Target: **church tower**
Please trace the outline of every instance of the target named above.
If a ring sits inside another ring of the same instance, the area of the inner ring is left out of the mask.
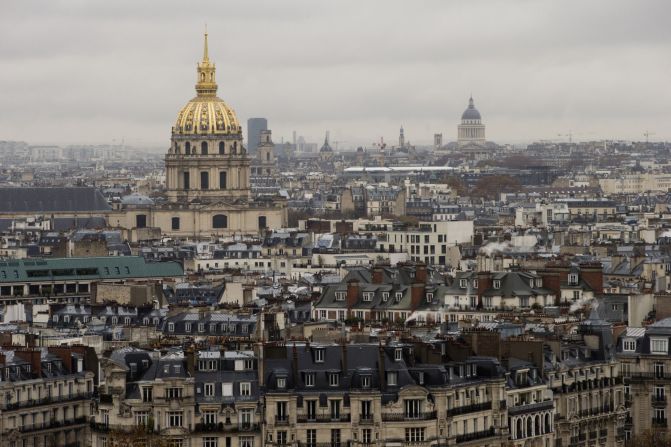
[[[236,202],[247,201],[250,197],[250,161],[243,146],[242,128],[233,109],[217,96],[218,87],[215,76],[215,64],[209,59],[208,48],[208,35],[206,31],[204,38],[204,47],[202,59],[197,66],[196,96],[183,107],[178,114],[176,122],[172,129],[171,146],[165,158],[167,197],[170,202],[184,204],[191,203]]]

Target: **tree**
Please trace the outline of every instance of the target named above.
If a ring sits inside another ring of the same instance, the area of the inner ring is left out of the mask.
[[[458,176],[450,175],[446,175],[443,179],[443,183],[447,184],[454,191],[455,191],[457,195],[461,196],[465,194],[467,190],[465,185],[462,180]]]
[[[518,192],[521,188],[520,182],[514,177],[507,175],[494,175],[480,178],[476,184],[472,192],[472,196],[481,197],[487,199],[497,199],[500,193],[513,192]]]
[[[671,447],[671,434],[670,434],[664,430],[652,429],[642,432],[641,434],[634,437],[627,444],[638,447]]]

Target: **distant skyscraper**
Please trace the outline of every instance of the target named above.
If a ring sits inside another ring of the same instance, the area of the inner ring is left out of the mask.
[[[404,148],[405,146],[405,141],[404,130],[402,126],[400,127],[399,140],[399,147]]]
[[[248,152],[255,153],[258,146],[260,142],[260,136],[262,131],[268,130],[268,126],[267,119],[263,118],[249,118],[247,124],[247,134],[248,138],[247,147]]]

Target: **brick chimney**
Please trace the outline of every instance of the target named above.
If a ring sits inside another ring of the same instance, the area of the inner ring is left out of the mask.
[[[386,380],[385,361],[385,357],[384,347],[380,343],[379,348],[378,369],[379,375],[380,389],[385,391],[386,387]]]
[[[359,299],[360,286],[358,280],[352,280],[347,283],[346,304],[348,310],[349,310],[356,305]]]
[[[41,350],[24,349],[15,351],[15,356],[26,362],[29,362],[31,365],[31,372],[34,377],[42,377],[41,356]]]
[[[373,268],[372,275],[372,283],[375,284],[383,284],[384,272],[382,267],[377,266]]]
[[[341,358],[343,375],[345,377],[349,376],[348,375],[348,351],[347,342],[344,340],[341,341],[342,355],[342,360]]]
[[[76,365],[72,355],[74,353],[80,354],[85,358],[87,350],[87,347],[83,346],[48,346],[48,352],[57,356],[61,359],[65,367],[70,373],[77,372],[77,365]]]
[[[411,311],[415,311],[420,305],[425,296],[425,292],[426,284],[417,282],[412,284],[411,289]]]
[[[427,281],[427,266],[424,264],[418,264],[416,267],[416,272],[415,277],[417,282],[420,282],[425,284]]]
[[[196,369],[196,360],[195,351],[193,346],[189,346],[184,352],[186,361],[186,368],[191,377],[195,377]]]
[[[601,263],[597,262],[593,262],[589,263],[580,263],[580,274],[583,280],[594,290],[595,294],[599,294],[603,293],[603,267]]]
[[[492,288],[493,284],[492,276],[490,272],[484,271],[486,272],[478,272],[477,275],[478,285],[477,289],[478,303],[479,307],[483,305],[482,301],[482,297],[485,292],[491,288]]]
[[[293,387],[298,387],[299,376],[298,365],[298,353],[295,342],[294,343],[292,349],[292,375],[294,383]]]
[[[543,282],[543,287],[550,290],[554,293],[555,297],[555,305],[559,305],[561,297],[561,285],[562,273],[554,270],[543,270],[538,272],[542,278]]]

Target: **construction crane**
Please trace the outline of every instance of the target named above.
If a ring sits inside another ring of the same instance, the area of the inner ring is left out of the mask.
[[[570,131],[566,134],[558,134],[559,137],[568,137],[569,141],[568,141],[570,145],[572,142],[573,135],[572,131],[568,130]]]
[[[655,133],[654,132],[646,131],[642,134],[645,136],[646,140],[646,144],[650,143],[649,142],[649,137],[655,135]]]

